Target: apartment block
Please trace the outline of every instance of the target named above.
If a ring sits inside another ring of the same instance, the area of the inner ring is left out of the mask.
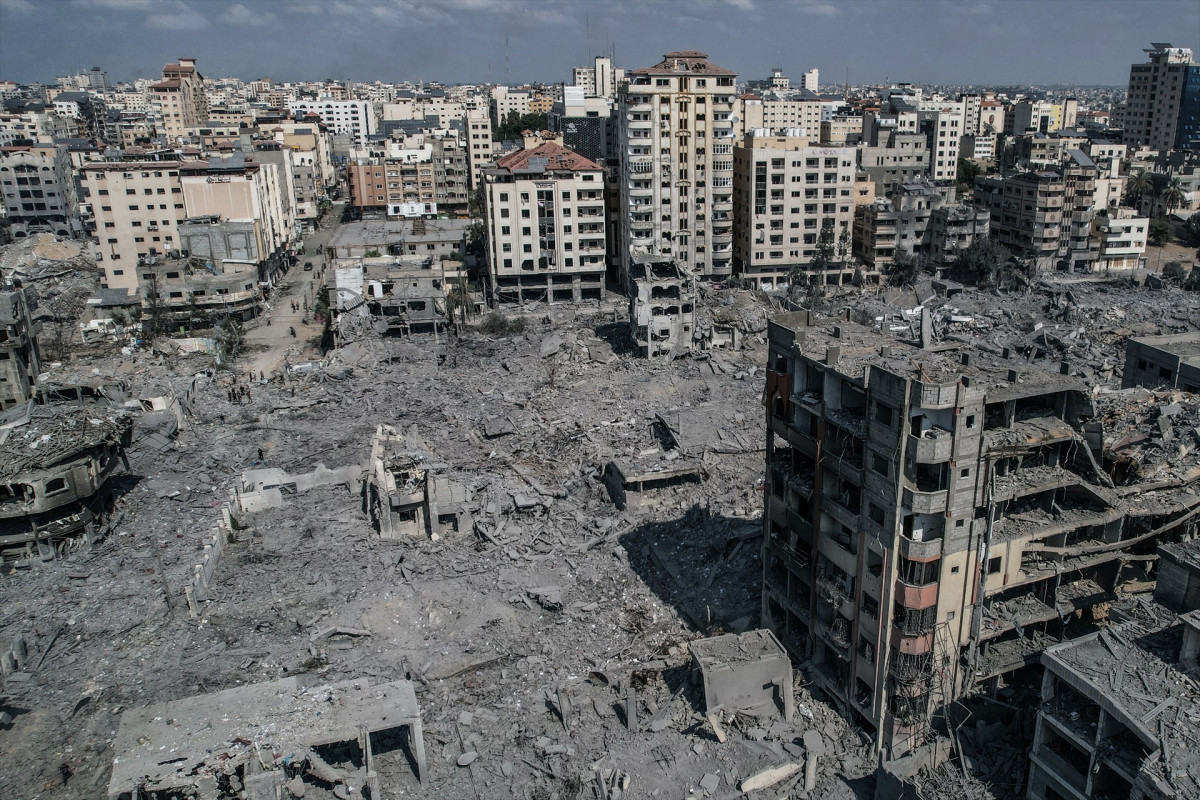
[[[160,131],[169,138],[177,140],[186,135],[187,128],[198,126],[208,119],[208,101],[205,89],[205,78],[196,70],[196,58],[180,58],[178,62],[164,66],[162,73],[163,80],[147,87],[146,92],[150,103],[156,107],[161,117]]]
[[[1089,157],[1079,150],[1069,150],[1067,156],[1057,168],[1025,173],[1004,178],[978,178],[974,194],[975,205],[990,212],[992,237],[1016,256],[1029,259],[1038,271],[1090,271],[1097,254],[1090,241],[1091,227],[1095,215],[1094,198],[1098,170]]]
[[[858,163],[875,185],[877,197],[887,197],[901,184],[923,180],[929,173],[929,146],[927,138],[918,128],[917,115],[913,112],[894,113],[867,113],[863,119],[862,140],[858,150]]]
[[[390,218],[432,215],[455,212],[465,214],[467,210],[469,174],[465,135],[461,128],[427,128],[424,121],[404,121],[403,128],[392,131],[395,138],[353,150],[346,171],[352,204],[360,209],[383,211]],[[403,130],[413,131],[405,136]]]
[[[855,215],[853,243],[855,256],[876,271],[882,270],[892,263],[899,252],[915,257],[929,268],[936,270],[947,266],[978,237],[986,237],[990,231],[988,211],[957,203],[954,187],[924,183],[900,184],[889,198],[878,198],[872,203],[858,207]]]
[[[748,94],[738,97],[740,123],[739,134],[743,137],[752,130],[802,129],[815,138],[820,134],[822,119],[822,105],[820,96],[805,90],[796,90],[784,96],[775,92],[766,92],[761,96]]]
[[[178,161],[96,162],[87,164],[80,170],[91,201],[99,263],[104,272],[102,288],[125,291],[133,295],[138,289],[138,264],[178,248],[177,224],[185,215],[180,173],[183,163]]]
[[[492,299],[498,302],[573,302],[603,299],[606,264],[604,176],[603,167],[562,146],[561,142],[535,134],[526,137],[523,149],[499,158],[494,167],[485,170],[487,218]]]
[[[809,671],[814,686],[872,734],[876,747],[894,759],[927,740],[930,719],[954,699],[995,688],[1007,677],[1037,664],[1041,651],[1059,641],[1093,632],[1120,591],[1135,591],[1144,573],[1122,565],[1193,535],[1197,454],[1176,449],[1164,455],[1170,464],[1151,504],[1139,499],[1146,477],[1117,465],[1129,457],[1129,430],[1143,430],[1158,413],[1158,402],[1120,391],[1094,396],[1068,365],[988,353],[935,340],[928,309],[911,325],[865,326],[843,319],[823,322],[802,311],[771,319],[765,394],[768,424],[764,521],[762,621]]]
[[[1131,211],[1115,208],[1110,211],[1102,210],[1093,218],[1091,236],[1098,248],[1093,270],[1105,272],[1141,269],[1145,262],[1144,254],[1147,242],[1149,218],[1136,216]]]
[[[337,100],[326,97],[315,100],[290,100],[286,106],[302,123],[306,115],[315,114],[331,132],[347,138],[350,146],[362,146],[366,144],[367,138],[377,132],[377,127],[373,103],[361,100]]]
[[[618,92],[620,187],[624,216],[618,264],[621,274],[627,279],[634,254],[650,254],[676,261],[699,278],[721,279],[733,274],[732,232],[725,223],[732,212],[734,123],[731,118],[736,98],[736,74],[709,62],[706,54],[698,51],[670,52],[655,66],[630,71]]]
[[[1195,133],[1198,121],[1195,115],[1200,102],[1200,67],[1194,59],[1192,49],[1173,46],[1169,43],[1154,43],[1146,52],[1149,58],[1149,63],[1131,65],[1127,95],[1123,117],[1123,141],[1128,144],[1148,147],[1157,150],[1166,150],[1181,146],[1179,141],[1181,113],[1188,109],[1188,119],[1184,120],[1183,144],[1187,144]]]
[[[792,269],[810,270],[822,229],[829,225],[835,256],[837,242],[843,235],[850,236],[855,206],[854,198],[856,163],[854,147],[818,147],[815,135],[803,135],[796,131],[780,131],[781,136],[762,130],[752,131],[740,146],[734,147],[734,211],[732,225],[735,231],[734,258],[738,273],[761,288],[771,288],[786,280]],[[820,279],[841,283],[843,263]],[[714,220],[714,234],[726,230],[715,225],[729,216]]]
[[[486,101],[482,99],[472,99],[465,102],[465,125],[468,167],[470,180],[469,185],[473,190],[483,185],[483,169],[492,162],[494,150],[491,119]]]
[[[0,198],[4,216],[10,221],[13,237],[22,237],[38,233],[52,233],[62,236],[76,237],[83,234],[73,170],[67,148],[59,145],[0,146]]]

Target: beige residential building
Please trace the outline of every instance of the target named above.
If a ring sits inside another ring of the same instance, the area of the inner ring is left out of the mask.
[[[815,138],[819,135],[822,122],[822,102],[818,96],[808,91],[798,90],[785,97],[772,92],[763,96],[743,95],[738,100],[741,109],[739,134],[744,138],[751,131],[765,129],[769,130],[802,129]]]
[[[492,136],[492,124],[486,99],[478,98],[466,100],[464,122],[467,139],[467,156],[471,188],[475,189],[483,184],[483,170],[493,159],[494,148]]]
[[[742,145],[734,148],[734,260],[740,274],[762,288],[774,288],[795,269],[808,270],[812,265],[822,230],[828,225],[832,257],[837,261],[839,238],[843,243],[846,259],[828,269],[821,279],[840,284],[844,267],[848,269],[855,204],[856,157],[854,147],[818,147],[816,136],[789,132],[776,136],[767,131],[751,131]]]
[[[630,71],[618,92],[620,183],[623,211],[620,251],[617,255],[623,282],[627,282],[631,256],[636,253],[665,256],[699,278],[724,279],[733,273],[731,217],[732,213],[734,122],[731,118],[736,100],[736,73],[708,62],[706,54],[698,51],[669,52],[658,65]]]
[[[1181,109],[1189,74],[1197,67],[1191,49],[1174,47],[1168,43],[1155,43],[1146,51],[1150,63],[1131,65],[1127,96],[1123,117],[1124,143],[1162,150],[1178,147],[1177,138]]]
[[[1114,208],[1097,214],[1092,223],[1092,236],[1099,248],[1093,270],[1104,272],[1139,269],[1143,267],[1149,222],[1148,218],[1133,215],[1132,211]]]
[[[223,220],[254,223],[254,254],[258,260],[265,260],[283,249],[296,238],[293,222],[285,212],[285,184],[276,165],[251,162],[239,151],[229,157],[189,163],[180,170],[180,178],[187,218],[218,216]]]
[[[138,263],[165,256],[168,251],[178,249],[177,223],[185,216],[180,174],[183,163],[176,161],[149,162],[98,162],[87,164],[80,170],[91,201],[99,263],[104,272],[101,287],[133,294],[138,289]]]
[[[162,120],[161,131],[168,137],[176,140],[186,135],[188,128],[197,126],[208,120],[208,102],[204,87],[204,77],[196,70],[196,58],[180,58],[178,62],[163,67],[163,81],[148,86],[147,92],[151,103],[157,106]]]
[[[604,168],[556,142],[537,135],[526,138],[524,148],[498,159],[495,166],[485,171],[487,220],[489,236],[492,294],[494,301],[523,301],[572,302],[603,299],[606,262],[604,211]]]

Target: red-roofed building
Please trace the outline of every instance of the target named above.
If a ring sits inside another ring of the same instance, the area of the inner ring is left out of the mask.
[[[563,146],[560,134],[526,132],[524,148],[499,158],[495,165],[484,170],[492,299],[498,302],[576,302],[603,299],[606,262],[604,190],[604,171],[600,165]]]

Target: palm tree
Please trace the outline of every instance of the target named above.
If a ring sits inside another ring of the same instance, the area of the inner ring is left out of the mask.
[[[1132,199],[1131,205],[1136,208],[1140,208],[1140,201],[1151,189],[1153,185],[1153,180],[1150,174],[1142,168],[1129,176],[1126,188],[1127,193],[1127,197]]]
[[[1171,177],[1163,186],[1159,193],[1159,200],[1168,213],[1181,206],[1184,201],[1184,191],[1181,183],[1179,177]]]

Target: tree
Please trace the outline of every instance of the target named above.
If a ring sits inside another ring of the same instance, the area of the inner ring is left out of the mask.
[[[837,241],[837,248],[839,263],[844,268],[846,264],[852,248],[852,237],[849,224],[842,228]]]
[[[1165,216],[1159,216],[1152,219],[1149,224],[1147,240],[1150,245],[1158,247],[1164,246],[1168,241],[1170,237],[1170,226]]]
[[[1152,176],[1143,169],[1140,169],[1130,175],[1126,187],[1126,200],[1128,205],[1135,208],[1139,207],[1143,197],[1150,192],[1153,186]]]
[[[1200,247],[1200,213],[1193,213],[1182,226],[1181,237],[1189,246]]]
[[[955,280],[965,283],[987,286],[999,285],[1002,281],[1002,269],[1008,254],[988,237],[977,236],[967,248],[960,253],[947,269],[947,273]]]
[[[885,267],[884,272],[888,284],[894,286],[912,286],[921,273],[921,269],[917,260],[912,254],[904,250],[897,250],[890,264]]]
[[[1159,192],[1159,200],[1168,213],[1181,206],[1184,203],[1185,193],[1179,178],[1177,177],[1170,177],[1163,185]]]
[[[493,129],[493,139],[497,141],[503,141],[521,138],[522,132],[526,130],[541,131],[547,128],[548,114],[529,114],[521,115],[515,110],[509,112],[502,122]]]
[[[983,167],[972,160],[964,158],[959,158],[957,168],[957,185],[960,192],[964,194],[971,191],[974,184],[975,178],[983,174]]]

